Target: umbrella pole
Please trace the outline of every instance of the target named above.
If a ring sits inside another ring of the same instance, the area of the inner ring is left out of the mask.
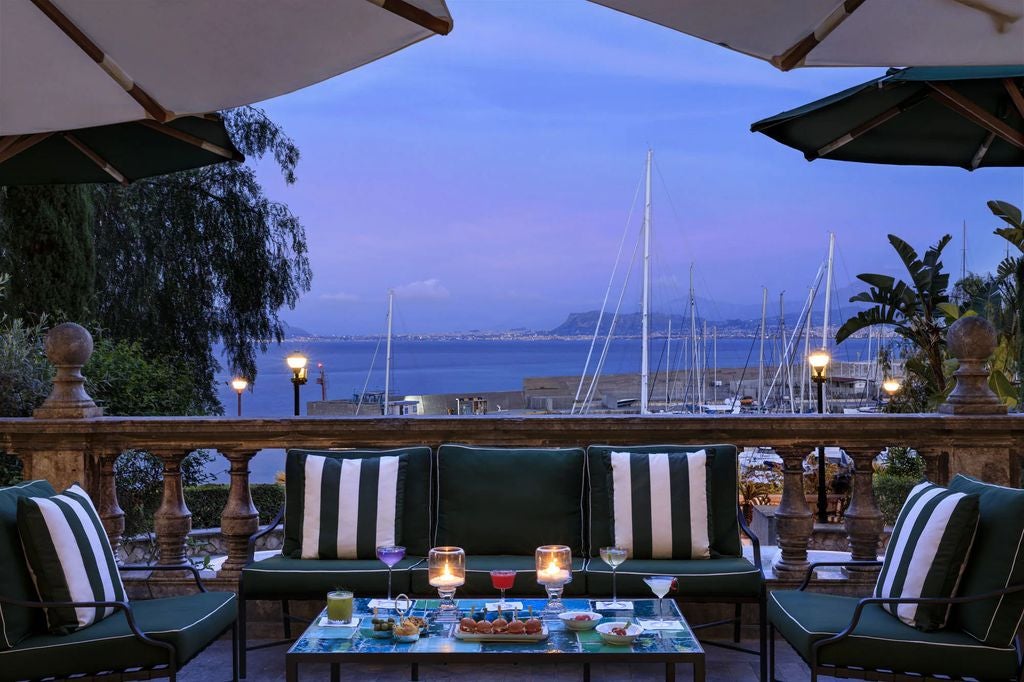
[[[115,180],[122,185],[127,185],[128,181],[125,176],[102,157],[76,137],[70,133],[64,133],[63,136],[69,143]]]

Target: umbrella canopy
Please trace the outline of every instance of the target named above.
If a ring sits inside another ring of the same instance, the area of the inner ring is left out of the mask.
[[[765,60],[785,71],[798,66],[917,66],[1004,65],[1024,63],[1024,2],[1020,0],[591,0],[597,3]]]
[[[215,114],[202,117],[190,116],[163,123],[147,120],[87,128],[55,133],[13,135],[0,138],[0,185],[61,184],[119,182],[123,184],[142,178],[201,167],[230,160],[243,161],[243,157],[233,145],[221,118]]]
[[[891,71],[887,75],[798,108],[754,123],[750,128],[803,152],[809,161],[819,158],[887,164],[957,166],[971,170],[983,166],[1024,167],[1024,66],[1008,67],[912,68]]]
[[[0,135],[66,130],[150,118],[162,122],[183,115],[217,111],[257,102],[313,84],[385,56],[432,35],[449,32],[453,24],[444,0],[33,0],[1,0],[0,5]]]

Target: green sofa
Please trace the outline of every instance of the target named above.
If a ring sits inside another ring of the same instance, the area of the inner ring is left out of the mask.
[[[237,652],[236,619],[236,596],[229,592],[206,592],[194,567],[123,566],[121,571],[186,570],[192,573],[199,590],[197,594],[177,597],[113,603],[118,612],[98,622],[68,635],[52,635],[47,632],[43,609],[54,604],[40,602],[25,560],[16,524],[17,499],[21,496],[54,496],[54,489],[47,481],[34,481],[0,489],[0,680],[62,679],[83,676],[119,676],[122,672],[133,670],[135,676],[176,678],[176,672],[229,629],[233,635],[233,651]],[[238,677],[236,653],[233,657],[233,679]]]
[[[543,544],[562,544],[573,548],[573,580],[565,588],[566,596],[611,597],[611,570],[597,556],[599,547],[613,544],[604,453],[614,451],[657,452],[693,451],[702,448],[713,454],[711,477],[712,559],[702,560],[627,561],[618,568],[618,594],[649,599],[652,593],[642,581],[644,575],[662,574],[678,576],[680,601],[735,604],[733,633],[738,642],[740,607],[747,602],[761,607],[761,652],[766,651],[767,634],[759,547],[737,511],[737,450],[733,445],[560,448],[501,448],[445,444],[434,453],[424,447],[389,450],[289,450],[289,456],[312,453],[343,459],[407,454],[402,542],[407,548],[407,557],[394,570],[393,592],[436,598],[436,590],[428,584],[425,558],[430,547],[444,545],[461,546],[467,553],[466,583],[459,596],[496,596],[488,572],[496,568],[519,570],[511,595],[544,595],[535,578],[534,549]],[[291,637],[287,600],[323,600],[327,591],[343,586],[359,594],[380,596],[386,593],[386,568],[374,560],[314,560],[277,556],[251,563],[243,570],[240,586],[241,673],[245,677],[246,603],[257,599],[282,601],[285,637]],[[755,546],[753,563],[742,556],[741,529],[750,536]],[[767,670],[767,658],[762,656],[762,679]],[[294,548],[286,537],[285,554]],[[253,539],[278,525],[274,522]]]

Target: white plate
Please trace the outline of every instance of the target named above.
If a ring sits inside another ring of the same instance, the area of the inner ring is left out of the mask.
[[[596,628],[602,639],[607,643],[615,645],[631,645],[633,642],[644,630],[640,625],[623,621],[612,621],[599,624]],[[615,634],[611,632],[612,628],[625,627],[628,633],[624,636]]]
[[[454,628],[454,637],[460,640],[474,642],[538,642],[547,639],[549,632],[547,626],[543,624],[541,632],[532,634],[511,635],[507,634],[489,634],[467,633],[460,630],[457,623]]]

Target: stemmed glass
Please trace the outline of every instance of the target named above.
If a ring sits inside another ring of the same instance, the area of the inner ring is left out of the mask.
[[[406,553],[406,548],[402,546],[393,546],[383,545],[376,548],[376,552],[377,558],[387,566],[388,572],[387,608],[391,608],[395,605],[392,599],[392,568],[403,559]]]
[[[490,575],[493,588],[500,590],[500,600],[498,604],[499,609],[506,609],[505,591],[512,588],[514,584],[516,574],[516,570],[491,570]]]
[[[617,609],[628,608],[628,604],[620,604],[617,599],[616,580],[616,575],[617,567],[625,561],[627,557],[627,549],[619,547],[602,547],[599,551],[600,557],[605,563],[611,567],[613,576],[612,602],[608,608]]]
[[[658,619],[659,623],[664,623],[663,604],[663,600],[672,588],[677,579],[671,576],[647,576],[643,580],[658,598]]]

